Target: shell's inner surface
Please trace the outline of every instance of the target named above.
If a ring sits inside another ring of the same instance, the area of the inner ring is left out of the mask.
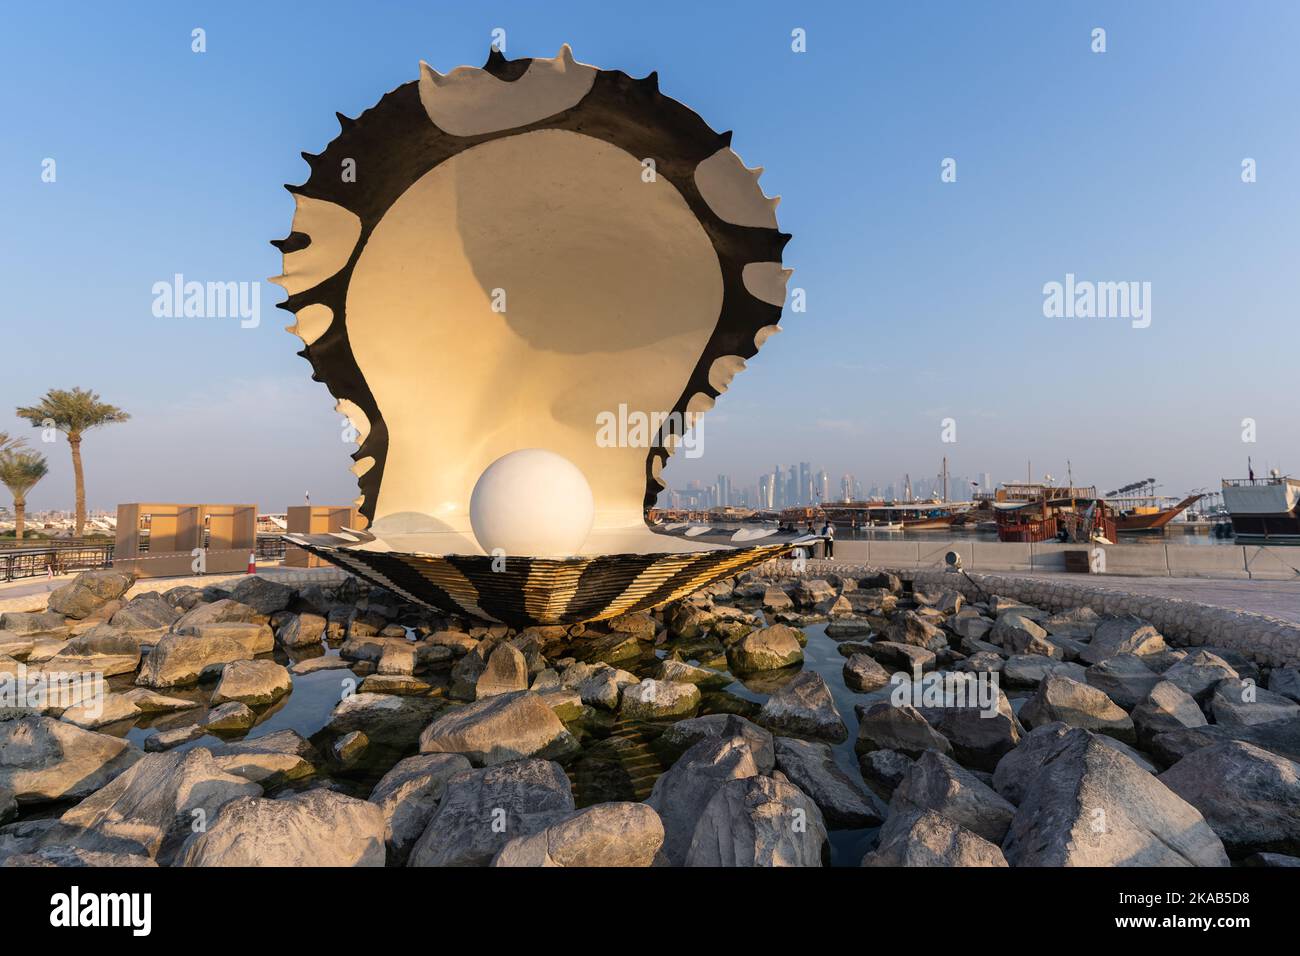
[[[566,130],[541,130],[487,142],[464,151],[426,173],[395,202],[374,229],[357,261],[347,295],[347,336],[388,430],[389,446],[376,515],[413,512],[432,516],[439,531],[471,542],[468,505],[475,483],[489,463],[519,448],[547,448],[579,466],[591,486],[597,510],[591,547],[600,550],[613,530],[623,535],[642,528],[647,444],[608,445],[597,440],[600,415],[617,415],[621,404],[634,413],[665,415],[673,409],[717,323],[723,297],[722,273],[711,241],[678,191],[665,177],[646,181],[640,160],[609,143]]]

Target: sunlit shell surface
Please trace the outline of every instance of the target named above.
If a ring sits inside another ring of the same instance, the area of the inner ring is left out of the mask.
[[[778,325],[789,273],[780,262],[787,236],[777,230],[775,206],[728,144],[693,111],[660,93],[654,73],[642,80],[577,63],[566,45],[556,58],[508,60],[494,50],[483,69],[463,67],[442,76],[422,63],[420,79],[396,88],[354,121],[340,115],[341,133],[320,155],[304,155],[312,170],[306,183],[289,188],[297,203],[292,232],[276,244],[285,256],[281,283],[307,358],[358,432],[360,446],[354,455],[366,532],[293,539],[307,550],[430,606],[515,624],[578,622],[656,606],[785,551],[791,543],[770,537],[744,547],[652,532],[643,517],[662,487],[660,468],[680,442],[683,418],[704,413]],[[573,463],[588,480],[594,504],[593,528],[577,554],[489,556],[474,537],[468,508],[476,481],[495,460],[527,447],[545,449]],[[652,421],[649,433],[599,437],[602,420]]]

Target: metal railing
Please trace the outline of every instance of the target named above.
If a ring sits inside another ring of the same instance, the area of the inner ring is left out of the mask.
[[[56,575],[93,569],[110,568],[112,564],[114,544],[76,547],[53,547],[14,549],[0,551],[0,581],[11,581],[23,578],[47,576],[52,571]]]

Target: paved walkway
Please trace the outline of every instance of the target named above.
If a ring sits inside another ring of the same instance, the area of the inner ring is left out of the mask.
[[[1109,589],[1157,597],[1174,598],[1268,615],[1300,624],[1300,577],[1293,581],[1191,578],[1104,575],[1087,577],[1085,583],[1100,589]],[[1019,577],[1060,578],[1064,575],[1017,572]],[[1070,575],[1082,579],[1084,575]]]

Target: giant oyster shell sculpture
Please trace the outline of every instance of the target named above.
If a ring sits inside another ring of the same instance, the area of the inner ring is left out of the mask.
[[[494,49],[483,69],[461,67],[443,76],[422,63],[419,80],[399,86],[355,120],[339,115],[341,134],[318,155],[304,154],[312,175],[291,191],[297,207],[278,278],[316,380],[325,383],[360,436],[355,467],[367,529],[289,538],[308,551],[424,606],[517,626],[579,623],[655,607],[790,550],[799,540],[748,531],[723,544],[652,532],[643,514],[663,486],[660,470],[694,418],[706,411],[778,325],[789,271],[783,269],[775,206],[728,144],[693,111],[659,92],[655,73],[641,80],[578,63],[566,45],[556,58],[507,60]],[[478,511],[505,508],[554,481],[552,459],[577,470],[591,494],[530,505],[542,542],[558,518],[557,544],[515,553],[487,542]],[[653,417],[659,424],[644,442],[598,442],[597,424],[622,410]],[[484,483],[513,453],[542,449],[508,480]]]

